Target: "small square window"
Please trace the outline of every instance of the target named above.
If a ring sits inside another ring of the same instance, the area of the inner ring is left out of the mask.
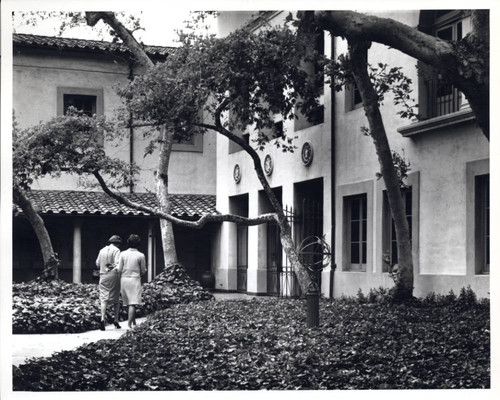
[[[70,94],[63,94],[63,111],[65,115],[69,107],[73,107],[87,115],[91,117],[96,114],[97,108],[97,96],[88,95]]]
[[[69,107],[72,106],[90,116],[95,115],[93,114],[100,116],[104,114],[103,99],[103,89],[91,89],[71,87],[57,87],[57,115],[65,115]]]

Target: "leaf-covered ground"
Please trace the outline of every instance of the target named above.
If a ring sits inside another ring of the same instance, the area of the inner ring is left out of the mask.
[[[305,300],[255,299],[234,301],[209,301],[176,306],[150,315],[145,322],[116,341],[102,341],[83,346],[74,351],[64,351],[46,359],[35,359],[14,369],[14,390],[38,391],[43,390],[69,391],[84,390],[184,390],[307,389],[341,389],[490,388],[490,356],[489,305],[484,303],[464,306],[455,301],[441,305],[420,302],[412,306],[345,300],[322,300],[321,305],[321,328],[306,329]]]
[[[73,284],[59,280],[50,282],[41,282],[33,281],[13,285],[13,333],[17,334],[30,333],[77,333],[99,328],[100,310],[97,284]],[[213,299],[213,295],[203,289],[198,282],[191,279],[182,265],[174,264],[169,266],[152,281],[143,285],[143,305],[137,309],[137,317],[141,317],[175,304],[179,304]],[[126,307],[121,307],[122,319],[126,319]],[[108,310],[108,320],[113,321],[111,306]]]

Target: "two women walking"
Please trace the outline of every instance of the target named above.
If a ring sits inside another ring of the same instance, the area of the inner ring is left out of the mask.
[[[127,241],[129,249],[120,253],[121,238],[117,235],[113,235],[109,240],[109,245],[100,250],[96,263],[100,270],[99,291],[99,297],[101,305],[101,314],[100,329],[105,331],[106,308],[113,303],[114,309],[114,326],[120,330],[119,319],[119,312],[120,308],[119,299],[121,293],[123,305],[128,307],[128,325],[130,329],[135,323],[135,307],[141,304],[142,298],[141,275],[147,273],[145,255],[136,249],[141,242],[139,235],[131,234]]]

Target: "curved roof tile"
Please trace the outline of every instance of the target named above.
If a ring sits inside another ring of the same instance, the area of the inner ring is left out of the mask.
[[[121,44],[104,41],[71,38],[67,38],[14,33],[13,36],[13,41],[14,45],[23,45],[36,47],[40,47],[64,49],[74,49],[106,52],[123,53],[130,53],[127,47]],[[175,47],[155,46],[150,46],[144,45],[144,48],[147,54],[153,56],[167,56],[175,51]]]
[[[103,192],[51,190],[33,190],[27,192],[27,196],[32,202],[36,210],[42,214],[102,215],[120,215],[141,216],[150,215],[144,212],[139,211],[123,205],[107,195]],[[172,211],[172,215],[184,219],[197,219],[206,214],[219,214],[215,207],[216,199],[214,195],[172,194],[170,198]],[[122,195],[134,202],[142,204],[151,208],[157,208],[158,205],[155,193],[129,193]],[[14,208],[16,214],[23,213],[16,205]]]

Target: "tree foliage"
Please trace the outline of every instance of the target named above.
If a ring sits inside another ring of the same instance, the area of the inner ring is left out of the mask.
[[[63,173],[72,173],[82,178],[96,171],[107,176],[110,186],[118,188],[128,185],[133,176],[137,171],[137,166],[116,158],[111,157],[104,151],[104,140],[118,144],[122,133],[103,116],[89,116],[70,108],[66,115],[55,117],[47,121],[23,130],[14,129],[13,140],[13,162],[14,184],[24,189],[28,189],[34,180],[48,175],[57,178]]]
[[[181,46],[163,63],[158,64],[144,75],[138,77],[127,87],[119,91],[126,101],[127,107],[137,119],[159,126],[165,125],[175,133],[177,139],[188,138],[195,134],[203,133],[221,123],[222,127],[231,132],[243,132],[251,127],[258,133],[254,140],[261,149],[266,143],[280,135],[275,129],[275,115],[282,115],[284,119],[294,119],[298,110],[307,115],[318,105],[319,92],[314,80],[300,65],[304,62],[311,62],[312,57],[305,54],[307,43],[299,38],[288,26],[265,29],[257,33],[251,33],[243,29],[236,30],[224,38],[191,34],[181,34],[180,39]],[[291,141],[281,138],[276,143],[291,151]],[[222,111],[226,112],[227,118],[216,121]]]
[[[256,174],[275,212],[280,229],[282,245],[304,291],[312,281],[300,263],[291,235],[291,228],[280,203],[271,189],[263,171],[259,151],[271,142],[284,151],[293,151],[294,146],[291,138],[277,131],[274,123],[276,115],[281,115],[284,120],[297,118],[298,112],[309,117],[318,106],[318,100],[322,86],[317,84],[316,76],[307,72],[304,67],[308,63],[313,63],[320,58],[316,52],[310,52],[310,36],[298,34],[287,24],[276,27],[265,27],[256,32],[239,29],[222,38],[191,33],[180,35],[181,46],[166,61],[148,69],[146,73],[134,79],[128,87],[121,89],[120,94],[125,99],[127,114],[131,113],[134,119],[153,126],[161,126],[172,132],[178,140],[211,131],[226,137],[240,146],[251,158]],[[251,145],[242,139],[241,133],[253,131]]]

